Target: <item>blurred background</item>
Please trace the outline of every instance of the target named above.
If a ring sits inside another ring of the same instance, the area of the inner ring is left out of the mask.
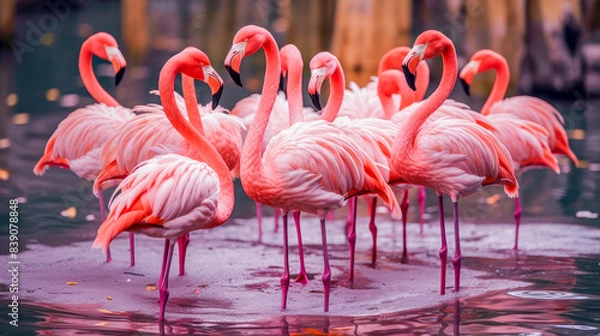
[[[120,85],[114,88],[114,72],[109,62],[94,59],[94,69],[101,83],[124,107],[159,101],[147,91],[156,88],[159,70],[169,57],[189,45],[205,50],[226,83],[221,104],[229,109],[241,98],[261,89],[265,58],[257,56],[244,61],[242,73],[244,88],[235,87],[221,64],[236,31],[245,24],[260,25],[270,30],[281,45],[295,43],[303,54],[306,78],[310,58],[319,51],[330,50],[343,64],[347,80],[363,85],[375,74],[379,58],[392,47],[411,44],[419,33],[427,29],[438,29],[451,38],[457,47],[460,67],[480,48],[491,48],[507,56],[511,70],[511,84],[508,95],[523,94],[537,95],[551,102],[564,115],[571,146],[580,159],[578,168],[565,158],[558,160],[563,174],[558,175],[546,170],[527,171],[521,179],[524,216],[549,221],[597,223],[600,204],[600,105],[596,97],[600,96],[600,0],[527,1],[433,0],[422,1],[400,0],[176,0],[1,0],[0,8],[0,196],[3,200],[20,196],[27,198],[32,220],[39,227],[72,226],[58,217],[59,212],[74,205],[85,210],[74,218],[85,223],[84,215],[95,211],[96,201],[89,192],[90,183],[77,179],[71,172],[52,169],[40,179],[30,172],[56,125],[72,110],[94,102],[84,88],[78,74],[77,61],[81,44],[91,34],[103,30],[115,36],[127,60],[127,71]],[[513,205],[498,189],[486,188],[463,209],[466,220],[511,222]],[[494,75],[483,74],[476,77],[471,89],[472,97],[466,97],[460,88],[454,89],[453,98],[468,103],[477,111],[490,91]],[[254,216],[254,208],[237,185],[235,217]],[[441,60],[431,60],[432,82],[429,91],[435,89],[440,76]],[[205,104],[210,98],[206,85],[198,84],[199,100]],[[428,212],[435,216],[435,194],[428,193]]]

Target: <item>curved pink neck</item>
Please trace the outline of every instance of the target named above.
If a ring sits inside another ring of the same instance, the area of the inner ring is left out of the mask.
[[[243,186],[247,181],[261,179],[264,174],[262,162],[262,143],[272,108],[273,108],[277,95],[281,69],[278,47],[272,36],[266,35],[263,47],[266,59],[266,67],[262,92],[254,119],[248,131],[247,136],[242,149],[240,175]],[[248,192],[252,192],[250,188],[245,188]]]
[[[342,67],[338,62],[335,69],[330,78],[330,94],[326,106],[322,109],[321,119],[325,120],[329,122],[333,122],[337,116],[343,101],[345,90],[345,79]]]
[[[108,106],[115,107],[121,105],[109,93],[102,88],[93,71],[92,64],[91,40],[86,40],[81,47],[78,64],[80,75],[83,83],[86,89],[97,102],[106,104]]]
[[[203,126],[197,100],[195,87],[193,78],[182,74],[182,88],[186,109],[190,123],[202,134],[204,134]]]
[[[398,110],[393,100],[392,94],[397,93],[401,96],[400,110],[413,103],[413,93],[410,89],[403,74],[397,70],[388,70],[383,72],[379,75],[378,90],[378,95],[382,105],[386,119],[389,121]],[[392,89],[388,85],[396,85]]]
[[[492,90],[481,111],[482,115],[488,115],[491,107],[494,103],[504,99],[508,88],[510,77],[509,67],[507,61],[503,58],[493,58],[492,57],[493,61],[490,65],[493,70],[496,70],[496,76]]]
[[[223,160],[214,147],[190,124],[180,112],[176,103],[174,92],[174,83],[176,76],[180,71],[181,63],[178,59],[172,59],[162,68],[159,78],[159,87],[160,95],[164,110],[166,115],[175,129],[188,141],[197,149],[199,154],[203,161],[209,165],[216,173],[219,179],[220,189],[219,199],[214,220],[206,228],[214,227],[223,223],[228,219],[232,212],[234,203],[234,189],[233,182],[230,176],[228,168]]]
[[[287,76],[287,95],[289,114],[289,120],[290,126],[298,122],[304,121],[302,110],[303,108],[302,85],[302,75],[303,61],[300,55],[294,54],[292,59],[286,59],[288,71]]]
[[[407,155],[414,144],[413,142],[421,127],[429,116],[437,110],[449,96],[454,87],[458,73],[457,59],[454,47],[449,41],[444,41],[444,47],[441,53],[443,61],[443,73],[440,84],[433,94],[421,104],[420,108],[412,113],[407,119],[397,136],[392,155],[401,159]]]

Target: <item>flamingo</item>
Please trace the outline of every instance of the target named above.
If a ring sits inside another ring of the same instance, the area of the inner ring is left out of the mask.
[[[93,55],[112,63],[115,73],[115,85],[118,85],[122,78],[126,68],[126,61],[119,49],[116,40],[109,33],[100,32],[92,35],[84,41],[81,48],[78,65],[81,78],[85,87],[90,94],[98,103],[78,109],[71,113],[59,124],[47,143],[43,155],[36,164],[33,170],[34,174],[41,176],[51,166],[69,169],[79,177],[92,181],[96,178],[101,169],[100,162],[100,154],[105,143],[118,127],[131,121],[135,115],[128,109],[123,107],[101,87],[93,72],[92,61]],[[100,192],[99,201],[101,220],[105,221],[104,199]],[[107,262],[113,261],[107,249]]]
[[[514,173],[514,166],[508,150],[497,140],[491,132],[474,123],[463,120],[450,118],[441,118],[427,124],[425,122],[443,103],[450,94],[455,84],[458,73],[455,48],[451,40],[438,31],[428,30],[418,36],[411,51],[403,60],[403,69],[409,86],[414,90],[415,69],[419,62],[441,54],[444,68],[440,84],[433,94],[402,122],[394,144],[392,155],[393,166],[405,182],[424,186],[436,190],[440,213],[440,226],[442,246],[440,250],[441,268],[440,294],[445,294],[445,286],[447,247],[445,233],[443,210],[443,195],[447,193],[452,198],[454,213],[455,254],[452,260],[454,268],[454,290],[458,291],[460,287],[461,252],[459,234],[458,199],[475,193],[487,184],[503,184],[505,192],[512,198],[518,194],[518,183]]]
[[[160,154],[173,153],[190,157],[196,156],[196,148],[192,145],[174,128],[170,124],[161,106],[149,104],[145,106],[134,106],[134,112],[145,112],[134,120],[120,128],[106,143],[102,152],[101,161],[103,167],[94,184],[93,190],[97,195],[105,185],[124,178],[140,163]],[[231,171],[238,166],[242,143],[241,136],[241,130],[244,126],[237,117],[227,114],[227,110],[216,105],[221,94],[221,80],[217,73],[207,73],[204,77],[211,90],[213,97],[212,107],[208,106],[197,105],[195,88],[193,79],[182,75],[184,98],[176,94],[179,109],[187,114],[191,124],[213,144],[228,166]],[[189,243],[189,234],[184,234],[179,241],[179,276],[186,272],[184,267],[186,250]],[[135,264],[134,253],[131,252],[131,267]],[[130,245],[133,252],[133,241],[130,235]],[[212,71],[212,67],[206,67],[207,71]],[[199,109],[202,109],[202,118]]]
[[[464,67],[460,73],[461,82],[467,94],[469,94],[469,86],[477,73],[492,70],[497,72],[492,91],[482,109],[481,113],[491,119],[499,120],[496,122],[509,122],[516,123],[515,116],[521,120],[536,123],[545,130],[547,147],[554,153],[567,155],[577,165],[579,160],[569,147],[567,135],[563,127],[564,121],[561,114],[552,106],[546,102],[536,97],[526,96],[519,96],[504,99],[508,86],[510,73],[508,63],[504,57],[498,53],[488,49],[484,49],[475,53]],[[506,142],[501,139],[507,146],[514,158],[518,155],[521,159],[525,159],[523,151],[528,148],[514,144],[517,139],[506,136],[508,132],[501,132],[506,138]],[[516,196],[514,217],[516,226],[514,250],[518,249],[519,228],[521,219],[521,208],[520,199]],[[547,155],[541,160],[534,162],[523,162],[520,166],[540,165],[549,167],[559,174],[555,161]],[[512,142],[512,146],[507,145],[508,141]],[[529,124],[529,128],[535,127]],[[544,155],[547,153],[544,147]],[[522,152],[517,155],[516,151]]]
[[[345,134],[329,122],[322,120],[307,122],[297,122],[271,139],[263,155],[262,144],[269,119],[276,97],[281,69],[278,48],[273,36],[265,29],[254,25],[250,25],[241,28],[235,35],[232,46],[225,60],[225,66],[234,81],[241,86],[239,70],[243,58],[263,48],[266,56],[266,67],[262,93],[256,114],[248,132],[242,152],[240,176],[243,188],[251,199],[273,207],[282,209],[283,221],[284,273],[281,279],[282,297],[282,309],[286,308],[289,279],[287,216],[289,210],[297,210],[315,214],[319,217],[323,248],[324,272],[322,278],[324,289],[324,312],[329,311],[329,301],[331,274],[327,245],[325,221],[327,212],[343,206],[348,198],[363,193],[373,192],[381,196],[386,204],[392,208],[397,216],[397,203],[390,188],[385,182],[375,163]]]
[[[391,149],[394,137],[399,130],[397,126],[388,120],[374,117],[351,119],[347,117],[336,117],[340,107],[344,104],[345,94],[349,90],[344,90],[345,82],[342,66],[335,56],[327,52],[321,52],[313,57],[310,63],[311,77],[308,88],[309,93],[313,102],[317,108],[321,108],[319,96],[322,84],[327,79],[331,79],[331,92],[326,105],[322,110],[322,118],[327,121],[332,122],[347,134],[361,146],[378,165],[382,174],[388,183],[392,184],[400,177],[390,168],[391,162]],[[348,238],[350,249],[350,269],[349,280],[353,281],[356,231],[356,202],[350,205],[352,213]],[[371,265],[375,266],[377,253],[377,229],[375,222],[376,197],[369,196],[368,200],[371,217],[369,224],[373,242]],[[406,224],[406,218],[408,206],[408,196],[406,192],[410,186],[404,185],[394,186],[395,191],[404,192],[404,198],[400,206],[404,224]],[[406,257],[406,244],[404,244],[403,253]]]
[[[110,214],[99,228],[93,247],[106,249],[111,240],[124,230],[140,232],[153,237],[165,238],[165,244],[161,272],[158,283],[160,300],[159,320],[164,320],[166,304],[169,296],[168,285],[169,273],[175,242],[180,236],[193,230],[213,228],[222,224],[228,219],[233,209],[234,201],[233,181],[229,173],[229,169],[220,155],[207,139],[184,118],[177,106],[174,94],[174,81],[177,74],[181,73],[200,80],[209,81],[205,76],[210,76],[218,80],[208,58],[202,51],[189,47],[169,59],[159,74],[159,87],[161,99],[166,114],[175,129],[196,148],[197,155],[193,158],[176,154],[160,155],[139,164],[119,185],[110,202]]]
[[[302,102],[301,91],[299,91],[300,97],[300,112],[297,113],[291,112],[290,108],[297,108],[289,105],[294,103],[294,99],[289,100],[286,96],[286,92],[291,91],[286,89],[285,85],[286,79],[290,76],[294,78],[298,76],[301,86],[302,68],[303,64],[300,52],[295,45],[289,44],[281,47],[280,52],[281,67],[282,71],[280,81],[280,91],[277,95],[265,134],[264,140],[262,145],[263,153],[271,139],[271,138],[297,121],[303,121],[305,116],[310,120],[315,120],[317,115],[313,109],[302,106]],[[254,119],[261,96],[260,94],[253,94],[240,100],[236,104],[230,112],[242,119],[247,130]],[[259,241],[262,236],[262,208],[260,203],[256,202],[255,203],[259,232]],[[275,231],[277,231],[278,223],[279,211],[275,210]],[[289,118],[296,118],[295,120]]]

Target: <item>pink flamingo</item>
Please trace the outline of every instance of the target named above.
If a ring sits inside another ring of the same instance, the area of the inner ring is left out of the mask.
[[[440,32],[429,30],[418,36],[411,51],[403,61],[403,69],[409,85],[414,91],[414,75],[416,67],[420,61],[432,58],[438,55],[442,56],[444,70],[439,86],[431,96],[423,102],[415,112],[410,114],[400,127],[401,130],[396,137],[392,157],[393,166],[406,182],[431,188],[437,192],[440,212],[440,226],[442,245],[440,250],[441,268],[440,294],[445,294],[445,274],[447,250],[443,211],[443,194],[450,195],[454,205],[454,227],[456,250],[452,262],[454,266],[454,289],[458,292],[460,285],[461,252],[460,248],[458,210],[458,199],[472,194],[480,190],[482,186],[492,184],[504,184],[505,192],[512,197],[517,196],[518,186],[511,157],[506,148],[486,129],[474,123],[458,119],[444,118],[425,124],[426,119],[439,108],[450,94],[455,84],[458,73],[456,53],[452,42]]]
[[[393,184],[399,177],[395,172],[389,168],[391,164],[391,149],[394,137],[399,130],[397,126],[388,120],[370,117],[353,119],[346,117],[337,117],[338,112],[344,103],[345,95],[349,90],[344,90],[345,84],[343,69],[338,59],[333,55],[327,52],[321,52],[313,57],[310,63],[311,77],[308,87],[309,93],[313,102],[317,108],[321,108],[319,96],[323,82],[327,79],[332,80],[330,85],[331,91],[327,103],[321,113],[323,120],[332,122],[347,134],[367,152],[380,168],[380,172],[387,182]],[[354,198],[349,207],[352,213],[350,220],[348,239],[350,247],[350,269],[349,280],[353,281],[356,232],[356,203]],[[377,240],[377,229],[375,222],[376,197],[369,196],[368,200],[371,217],[369,228],[372,234],[373,243],[372,252],[372,266],[374,267],[376,262]],[[407,199],[408,195],[404,193],[404,198],[400,206],[403,218],[403,223],[406,224],[406,220],[408,205]],[[409,187],[403,185],[393,188],[397,191],[406,191]],[[407,252],[405,243],[404,248],[404,256]]]
[[[318,116],[312,108],[303,108],[302,103],[301,90],[300,93],[300,99],[299,112],[295,113],[290,110],[290,104],[295,104],[293,99],[290,101],[285,93],[290,91],[285,89],[285,85],[288,74],[295,78],[298,70],[300,73],[300,86],[303,66],[300,51],[293,45],[285,45],[280,50],[280,56],[282,72],[280,80],[280,88],[281,92],[277,95],[265,134],[262,146],[264,152],[271,138],[297,121],[303,121],[305,116],[312,121],[318,119],[312,115]],[[254,119],[261,96],[261,94],[252,94],[237,102],[231,112],[242,119],[247,130]],[[255,202],[256,211],[259,231],[259,241],[262,236],[262,207],[259,202]],[[275,210],[274,214],[275,218],[275,231],[277,231],[280,211]],[[291,118],[297,118],[293,121]]]
[[[375,164],[355,143],[336,127],[323,120],[296,123],[273,138],[262,155],[262,144],[271,111],[276,98],[281,68],[277,44],[271,34],[265,29],[251,25],[240,29],[233,39],[233,45],[225,59],[225,66],[234,81],[241,86],[239,70],[242,59],[263,48],[266,56],[266,69],[262,93],[258,109],[245,141],[241,159],[241,181],[245,191],[254,200],[282,210],[283,218],[284,254],[284,273],[281,279],[282,295],[282,309],[286,308],[289,272],[287,232],[287,213],[292,209],[319,215],[323,247],[324,271],[322,278],[325,296],[324,310],[328,312],[331,274],[327,245],[325,221],[327,212],[343,206],[348,198],[361,193],[373,192],[381,196],[387,204],[397,212],[397,204],[392,191],[385,182]]]
[[[508,63],[503,56],[489,49],[483,49],[474,54],[469,62],[463,68],[460,75],[461,82],[465,90],[469,95],[469,86],[477,73],[492,70],[497,72],[492,91],[482,109],[481,113],[491,119],[499,120],[496,122],[517,123],[514,117],[535,123],[544,128],[546,135],[544,150],[545,157],[539,156],[537,160],[527,160],[523,151],[532,149],[521,144],[514,144],[517,138],[508,136],[508,131],[502,133],[502,129],[496,136],[507,146],[516,162],[518,157],[521,161],[520,166],[540,165],[549,167],[558,173],[559,171],[554,160],[548,155],[545,147],[549,147],[553,153],[566,155],[578,165],[578,159],[569,147],[567,135],[563,127],[564,121],[561,114],[556,109],[546,102],[536,97],[526,96],[513,97],[504,99],[508,87],[510,74]],[[522,211],[519,198],[516,196],[514,217],[516,226],[514,251],[518,249],[518,240],[520,220]],[[529,124],[528,128],[536,127]]]
[[[134,112],[145,112],[134,120],[120,128],[106,143],[103,150],[101,159],[103,168],[95,182],[93,190],[97,194],[104,185],[122,179],[130,174],[138,164],[160,154],[175,153],[184,156],[192,157],[197,156],[197,148],[188,142],[176,129],[172,127],[161,106],[151,105],[134,107]],[[179,109],[187,115],[191,124],[211,142],[225,161],[231,171],[238,166],[242,143],[241,130],[244,126],[239,118],[228,114],[224,108],[216,105],[221,95],[222,80],[212,67],[205,65],[205,81],[209,86],[213,95],[212,107],[197,104],[193,78],[182,75],[184,98],[175,93]],[[184,266],[186,250],[189,243],[189,234],[183,234],[179,241],[179,275],[185,274]],[[135,264],[134,255],[132,251],[131,258],[131,266]],[[202,118],[199,109],[202,109]],[[131,244],[133,250],[133,240]]]
[[[233,209],[234,201],[234,189],[229,169],[219,154],[206,138],[185,119],[178,109],[174,95],[174,81],[177,74],[181,73],[200,80],[209,81],[206,76],[214,76],[215,72],[210,66],[210,61],[204,53],[194,48],[188,48],[169,59],[159,75],[159,87],[161,99],[167,116],[175,129],[197,149],[195,159],[175,154],[168,154],[157,156],[138,165],[134,171],[120,183],[110,203],[110,215],[100,227],[93,246],[106,249],[111,240],[121,232],[127,230],[140,232],[150,236],[165,238],[165,243],[162,266],[158,284],[160,299],[159,320],[164,320],[166,303],[169,297],[168,282],[170,268],[175,242],[180,236],[193,230],[213,228],[222,224],[228,219]]]
[[[82,45],[78,65],[81,78],[86,89],[99,104],[93,104],[76,110],[68,115],[59,125],[48,141],[43,155],[33,169],[34,173],[39,176],[44,174],[48,167],[53,166],[69,169],[79,177],[88,180],[94,180],[100,171],[100,154],[104,144],[117,128],[133,119],[135,115],[128,109],[123,107],[101,87],[93,72],[92,59],[93,55],[112,63],[116,75],[114,84],[118,85],[122,78],[126,67],[126,62],[118,47],[116,40],[109,34],[102,31],[89,37]],[[99,200],[101,220],[104,221],[105,215],[103,195],[99,193]],[[109,249],[107,251],[107,263],[112,260]]]

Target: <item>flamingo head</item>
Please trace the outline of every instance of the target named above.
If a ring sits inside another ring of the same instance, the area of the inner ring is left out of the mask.
[[[383,72],[390,69],[394,69],[401,70],[402,68],[402,61],[411,50],[409,47],[403,46],[399,46],[401,47],[396,47],[391,49],[383,55],[379,62],[378,71],[378,77]]]
[[[389,96],[400,93],[401,89],[400,83],[404,82],[403,81],[403,76],[402,72],[396,69],[390,69],[386,70],[379,74],[378,79],[378,92],[384,95]]]
[[[181,73],[198,80],[205,82],[210,87],[212,98],[212,108],[215,109],[218,105],[223,89],[223,81],[216,71],[211,65],[210,61],[207,55],[199,49],[191,47],[187,47],[180,54],[184,61],[181,63]]]
[[[416,70],[419,63],[424,60],[432,58],[443,53],[452,43],[445,35],[438,31],[434,30],[429,30],[420,34],[416,39],[413,47],[403,60],[402,64],[402,68],[410,88],[414,91],[416,90],[415,83]]]
[[[506,59],[496,52],[488,49],[483,49],[473,54],[470,60],[462,69],[459,75],[460,81],[467,95],[471,94],[469,89],[476,74],[490,70],[499,68],[504,65],[508,67]]]
[[[234,37],[232,46],[225,59],[224,66],[233,80],[238,86],[242,86],[240,75],[240,68],[242,59],[256,52],[263,47],[267,40],[272,36],[266,29],[253,25],[248,25],[241,28]]]
[[[108,61],[112,63],[115,73],[115,85],[118,85],[122,79],[126,68],[126,61],[119,48],[117,42],[113,36],[104,32],[99,32],[89,37],[88,39],[91,43],[91,47],[92,53],[100,58]]]
[[[311,70],[311,76],[308,85],[308,92],[311,98],[313,105],[317,110],[321,110],[322,108],[320,101],[320,92],[324,81],[330,78],[337,69],[342,67],[341,66],[338,59],[332,54],[328,52],[320,52],[311,59],[309,66]]]
[[[295,45],[291,44],[287,44],[280,49],[281,69],[281,74],[279,86],[280,91],[287,92],[287,84],[288,74],[290,67],[294,66],[299,68],[301,73],[303,65],[301,54],[299,50]]]

